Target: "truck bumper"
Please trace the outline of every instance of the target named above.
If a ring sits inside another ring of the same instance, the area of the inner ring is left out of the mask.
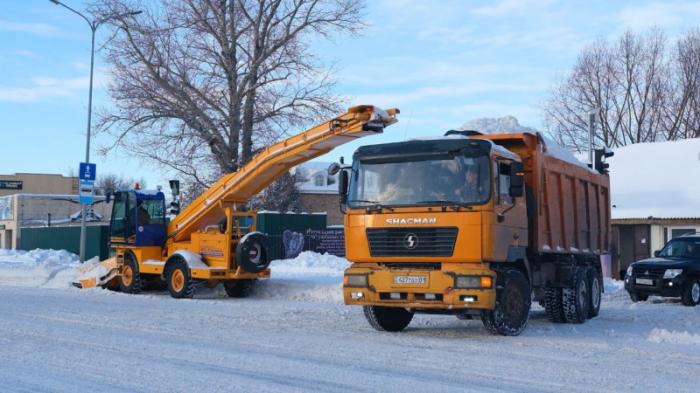
[[[416,309],[443,309],[447,310],[482,309],[494,309],[496,294],[495,290],[496,274],[483,264],[443,264],[441,270],[401,269],[390,268],[383,265],[357,263],[346,269],[343,290],[345,304],[350,305],[398,307]],[[455,280],[457,276],[491,277],[492,284],[490,288],[466,289],[455,288]],[[349,285],[347,277],[351,275],[367,275],[367,286],[355,286]],[[425,277],[424,283],[400,283],[403,277]]]

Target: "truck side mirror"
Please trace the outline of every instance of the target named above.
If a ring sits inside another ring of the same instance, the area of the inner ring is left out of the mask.
[[[340,201],[343,205],[347,203],[348,181],[348,170],[341,170],[339,173],[339,178],[338,182]]]
[[[512,197],[520,197],[524,195],[524,187],[523,164],[520,162],[512,162],[510,166],[510,182],[509,195]]]
[[[105,195],[105,199],[106,203],[110,203],[112,199],[112,193],[111,191],[107,191]]]

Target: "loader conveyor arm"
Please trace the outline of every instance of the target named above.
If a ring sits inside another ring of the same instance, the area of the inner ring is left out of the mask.
[[[244,203],[294,166],[326,153],[338,146],[364,136],[381,133],[384,127],[397,122],[396,115],[399,111],[395,108],[385,111],[370,105],[350,107],[346,113],[262,150],[247,163],[237,171],[223,176],[176,216],[170,223],[168,229],[168,238],[173,241],[187,240],[194,231],[206,225],[215,223],[221,216],[221,204],[225,202],[230,203]]]

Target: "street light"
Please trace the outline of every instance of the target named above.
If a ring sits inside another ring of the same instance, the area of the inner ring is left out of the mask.
[[[83,14],[63,3],[57,0],[48,0],[55,4],[59,5],[80,16],[87,22],[91,29],[91,54],[90,67],[89,90],[88,112],[87,123],[87,133],[85,163],[89,163],[91,128],[91,114],[92,106],[93,84],[94,58],[95,33],[100,24],[111,19],[137,15],[143,11],[133,11],[120,14],[108,15],[100,19],[95,20],[91,20]],[[80,252],[80,261],[85,262],[85,247],[86,225],[86,205],[82,203],[81,212]]]

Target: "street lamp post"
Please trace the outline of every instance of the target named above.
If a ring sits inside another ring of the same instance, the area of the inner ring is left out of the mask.
[[[90,67],[89,90],[86,141],[85,164],[89,163],[90,153],[91,125],[92,100],[93,92],[94,55],[95,35],[96,31],[100,24],[110,19],[118,18],[126,16],[133,16],[141,13],[141,11],[128,12],[121,14],[111,15],[95,20],[91,20],[83,14],[63,3],[57,0],[48,0],[55,4],[59,5],[80,16],[87,22],[91,30],[91,50]],[[86,216],[87,204],[81,204],[81,211],[80,252],[80,261],[85,262]]]

